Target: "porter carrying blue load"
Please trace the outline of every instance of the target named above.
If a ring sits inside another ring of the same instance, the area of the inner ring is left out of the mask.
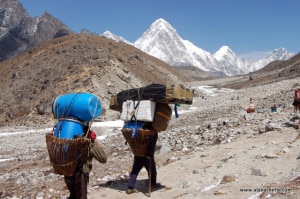
[[[54,102],[52,107],[54,116],[58,119],[58,121],[54,129],[54,136],[57,137],[67,139],[72,139],[79,136],[83,135],[87,130],[89,128],[88,123],[92,120],[96,119],[100,115],[102,110],[101,107],[101,103],[99,98],[93,94],[89,93],[81,92],[76,93],[72,93],[63,95],[57,97]]]

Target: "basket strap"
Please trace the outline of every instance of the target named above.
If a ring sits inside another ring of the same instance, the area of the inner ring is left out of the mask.
[[[139,100],[135,106],[134,104],[134,113],[131,118],[131,120],[132,122],[134,118],[135,128],[133,130],[132,134],[132,138],[134,138],[138,132],[137,122],[138,122],[136,117],[135,116],[135,112],[138,106],[139,106],[140,100]]]
[[[161,116],[168,120],[171,118],[169,117],[165,114],[161,112],[157,111],[156,113]]]
[[[177,109],[178,104],[174,104],[174,110],[176,119],[177,118],[179,117]]]
[[[91,145],[92,145],[91,141],[90,139],[89,146],[88,147],[86,156],[85,156],[80,160],[80,164],[83,165],[88,159],[89,158]],[[80,158],[84,155],[81,153],[80,156]]]
[[[133,113],[132,116],[130,120],[133,121],[134,118],[134,121],[138,121],[137,120],[135,116],[135,112],[138,106],[139,106],[140,101],[140,99],[136,105],[134,105]],[[134,101],[133,100],[133,102],[134,102]]]

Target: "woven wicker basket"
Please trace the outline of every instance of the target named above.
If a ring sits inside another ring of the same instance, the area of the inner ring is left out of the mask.
[[[56,137],[54,137],[51,133],[47,133],[46,136],[46,140],[49,157],[55,173],[67,176],[72,176],[77,168],[78,164],[83,156],[87,155],[89,146],[90,144],[90,139],[85,138],[67,139],[63,139]]]
[[[137,135],[133,138],[132,139],[132,134],[133,130],[131,129],[124,128],[121,130],[124,137],[129,144],[130,147],[133,154],[137,156],[144,157],[146,156],[147,150],[150,140],[154,137],[155,133],[154,131],[142,129],[139,129]]]
[[[118,104],[117,95],[112,95],[110,101],[109,107],[112,111],[113,110],[121,112],[122,110],[122,103],[120,104]]]
[[[156,109],[153,122],[152,121],[152,126],[157,132],[164,131],[167,129],[168,125],[172,115],[172,110],[168,104],[166,103],[157,103],[156,105]]]

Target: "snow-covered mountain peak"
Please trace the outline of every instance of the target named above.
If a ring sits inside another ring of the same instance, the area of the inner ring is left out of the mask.
[[[135,46],[138,46],[142,48],[149,45],[150,42],[151,44],[151,41],[157,40],[164,41],[161,39],[168,39],[168,41],[173,43],[173,41],[171,40],[169,40],[169,38],[173,39],[178,40],[179,36],[176,31],[168,22],[161,18],[157,20],[150,25],[149,29],[146,30],[141,37],[137,39],[134,43]]]
[[[159,19],[152,23],[149,29],[153,29],[166,30],[176,31],[168,22],[161,18],[159,18]]]
[[[120,36],[118,36],[114,34],[107,30],[108,31],[105,31],[102,35],[107,38],[111,39],[118,42],[122,42],[126,43],[130,45],[134,45],[129,41],[128,41],[122,37]]]
[[[264,66],[273,61],[278,60],[286,60],[290,58],[296,54],[289,52],[284,48],[280,48],[278,49],[273,50],[270,54],[263,58],[257,61],[253,62],[252,62],[248,64],[251,71],[255,71],[260,69]]]
[[[108,30],[106,31],[102,34],[102,35],[107,38],[112,39],[119,38],[119,36],[117,36],[112,33]]]
[[[236,54],[228,47],[230,46],[223,46],[213,55],[217,60],[221,60],[226,59],[226,57],[230,56],[232,57],[236,57]]]
[[[266,58],[277,57],[281,60],[284,60],[289,58],[294,55],[294,53],[290,53],[284,48],[281,48],[273,50],[271,54],[266,57]]]
[[[202,70],[211,72],[217,74],[223,74],[231,76],[248,73],[259,69],[271,62],[275,60],[285,60],[293,56],[293,53],[289,53],[283,48],[274,50],[270,55],[256,62],[248,62],[243,59],[238,57],[227,45],[222,46],[218,51],[212,54],[198,47],[191,42],[187,40],[182,39],[175,29],[165,20],[160,18],[153,22],[150,27],[132,44],[137,48],[173,66],[194,66]],[[109,32],[103,35],[114,40],[120,41],[119,37]]]
[[[205,57],[205,63],[208,65],[213,65],[215,60],[211,58],[210,53],[207,52],[197,47],[190,42],[182,39],[176,31],[169,23],[164,20],[160,18],[151,24],[150,28],[143,33],[144,34],[133,43],[135,47],[141,50],[174,66],[197,66],[198,64],[200,69],[207,71],[210,70],[204,65],[199,65],[199,58],[200,57]]]

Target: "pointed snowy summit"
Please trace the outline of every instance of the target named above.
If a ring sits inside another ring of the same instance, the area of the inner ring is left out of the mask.
[[[141,37],[140,37],[134,42],[134,46],[145,52],[149,53],[150,55],[157,56],[161,57],[160,56],[162,52],[158,52],[161,50],[160,47],[161,45],[165,45],[169,49],[163,49],[170,51],[169,47],[173,45],[175,42],[179,40],[178,35],[176,31],[168,22],[161,18],[151,24],[151,26],[143,33]],[[159,49],[155,48],[159,47]]]
[[[215,58],[220,61],[224,59],[230,55],[232,57],[236,57],[236,54],[228,47],[230,46],[222,46],[214,55]]]
[[[161,18],[157,19],[154,23],[152,23],[149,29],[154,30],[152,29],[157,30],[159,30],[157,29],[163,30],[163,29],[168,31],[172,30],[170,31],[175,31],[176,33],[176,30],[165,20]]]
[[[161,18],[152,23],[148,30],[144,32],[140,38],[134,42],[134,46],[147,53],[155,57],[160,59],[173,66],[196,66],[205,71],[209,71],[208,65],[215,61],[211,60],[210,53],[207,52],[197,47],[190,42],[182,39],[174,28],[164,19]],[[204,56],[204,58],[210,63],[206,65],[200,64],[198,58]]]

